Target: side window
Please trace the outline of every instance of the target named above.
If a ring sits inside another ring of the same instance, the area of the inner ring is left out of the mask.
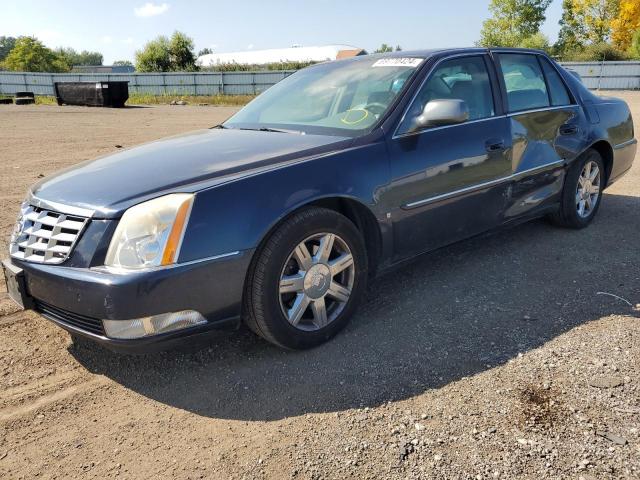
[[[482,56],[471,56],[452,59],[442,62],[431,74],[420,90],[408,111],[399,129],[400,133],[407,132],[413,123],[413,119],[421,114],[429,101],[439,99],[463,99],[469,108],[469,120],[476,120],[490,117],[495,115],[494,102],[490,81],[486,65]]]
[[[550,94],[552,106],[562,106],[571,104],[571,100],[566,88],[558,72],[550,63],[547,59],[540,57]]]
[[[531,54],[499,54],[498,56],[501,71],[506,88],[509,111],[512,112],[549,107],[550,106],[548,93],[543,74],[536,56]]]

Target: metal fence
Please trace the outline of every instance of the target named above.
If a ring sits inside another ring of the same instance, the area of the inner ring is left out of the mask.
[[[66,74],[0,72],[0,94],[14,94],[21,91],[29,91],[39,95],[54,95],[53,82],[89,82],[114,81],[129,81],[129,93],[160,95],[215,95],[219,94],[236,95],[240,94],[251,95],[260,93],[295,71],[262,71],[255,72],[159,73],[145,73],[123,74],[114,73],[102,74],[82,74],[72,73]]]
[[[576,72],[581,76],[584,83],[589,89],[616,90],[640,89],[640,62],[630,62],[562,62],[563,66]]]
[[[0,72],[0,94],[13,94],[20,91],[30,91],[38,95],[54,95],[53,82],[72,82],[129,81],[129,92],[134,94],[169,95],[208,95],[225,94],[234,95],[241,94],[250,95],[260,93],[295,71],[260,71],[254,72],[151,73],[115,74],[61,74]],[[591,89],[615,90],[630,89],[640,89],[640,62],[566,62],[562,64],[580,74],[586,86]]]

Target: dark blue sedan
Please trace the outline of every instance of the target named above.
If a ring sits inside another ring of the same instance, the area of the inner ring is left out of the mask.
[[[68,169],[33,186],[25,202],[10,243],[10,259],[3,262],[9,293],[24,308],[32,308],[77,336],[87,337],[117,350],[138,352],[182,342],[215,329],[238,327],[242,322],[271,343],[298,350],[321,344],[341,330],[355,311],[370,277],[426,252],[490,230],[542,216],[563,227],[585,228],[597,214],[604,189],[631,168],[637,147],[629,108],[621,99],[595,97],[575,77],[539,51],[499,49],[457,49],[366,56],[308,67],[275,85],[221,125],[133,148]]]

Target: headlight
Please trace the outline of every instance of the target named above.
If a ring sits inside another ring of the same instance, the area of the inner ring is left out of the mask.
[[[177,261],[182,239],[187,223],[194,197],[192,194],[171,194],[139,204],[128,209],[120,220],[110,244],[106,257],[105,265],[119,269],[128,269],[137,270],[172,264]]]

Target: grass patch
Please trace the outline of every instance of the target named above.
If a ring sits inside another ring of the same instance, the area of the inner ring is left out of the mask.
[[[191,105],[195,105],[204,104],[218,106],[244,106],[256,97],[252,95],[223,95],[201,96],[186,96],[174,95],[130,94],[127,104],[134,105],[142,105],[169,104],[173,101],[184,101]]]
[[[44,96],[36,95],[35,98],[35,103],[38,105],[57,105],[57,102],[55,97],[51,96]]]

